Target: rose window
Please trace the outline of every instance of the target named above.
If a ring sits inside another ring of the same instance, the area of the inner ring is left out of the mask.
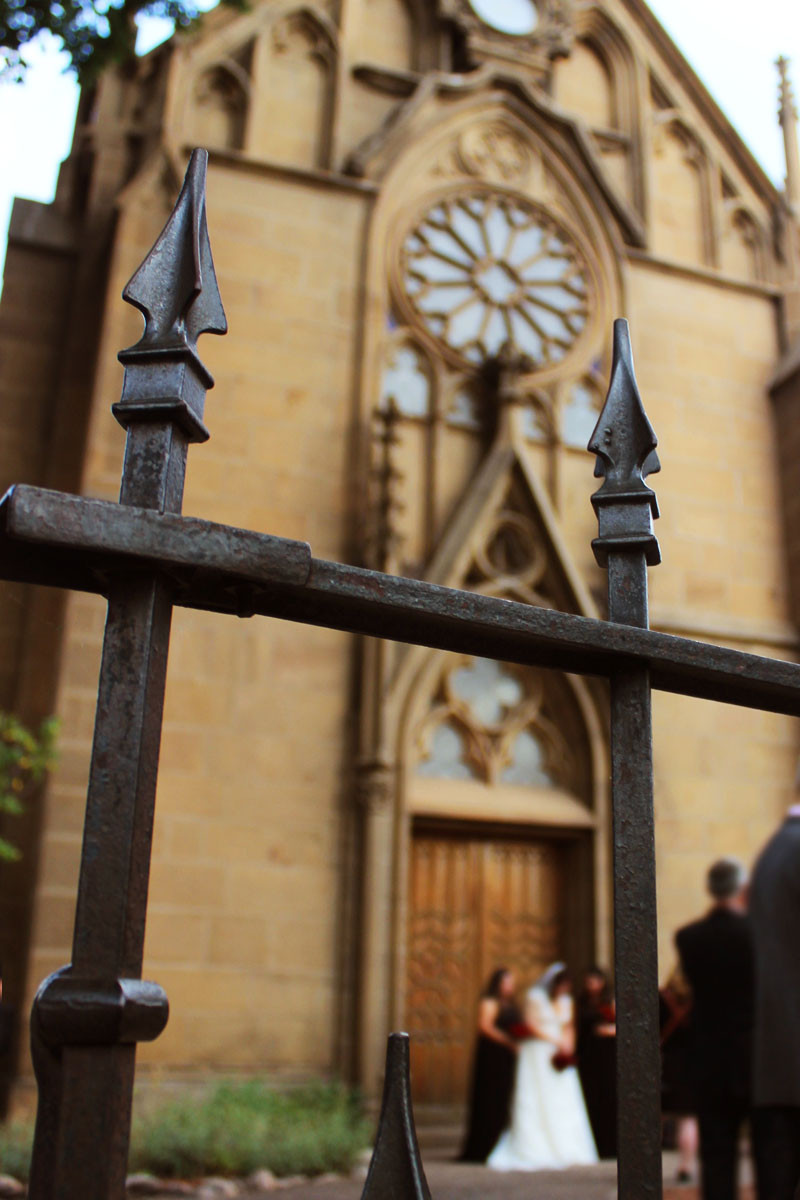
[[[477,365],[497,355],[505,345],[530,358],[537,369],[561,362],[583,331],[589,315],[590,291],[587,268],[581,253],[565,229],[539,206],[505,195],[477,192],[441,200],[423,217],[405,241],[402,251],[402,271],[407,302],[428,332],[461,358]]]

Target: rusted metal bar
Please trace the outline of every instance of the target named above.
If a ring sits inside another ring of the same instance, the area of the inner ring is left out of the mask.
[[[376,1141],[365,1186],[362,1195],[363,1200],[432,1200],[425,1176],[418,1146],[411,1101],[409,1054],[409,1037],[407,1033],[392,1033],[388,1039],[382,1106]]]
[[[163,566],[170,570],[186,567],[190,574],[209,572],[247,584],[289,583],[304,586],[311,572],[311,550],[308,544],[172,513],[69,495],[26,485],[15,485],[0,502],[0,516],[6,535],[38,546],[35,558],[41,558],[41,547],[74,551],[95,570],[108,575],[111,570]]]
[[[659,1024],[651,696],[649,667],[622,660],[611,675],[611,727],[617,1071],[618,1193],[620,1200],[660,1200],[662,1187]],[[652,520],[659,515],[655,495],[645,482],[645,475],[661,469],[655,454],[657,441],[643,408],[635,379],[627,321],[617,320],[614,327],[614,355],[608,396],[588,448],[598,456],[597,472],[605,481],[592,498],[598,517],[599,536],[592,545],[599,564],[608,568],[609,622],[646,628],[648,624],[647,566],[661,561]]]
[[[611,676],[621,655],[649,669],[654,689],[800,716],[800,665],[631,626],[596,620],[319,559],[307,560],[306,544],[194,519],[123,509],[114,504],[18,485],[0,502],[0,578],[107,594],[114,575],[162,565],[176,605],[230,614],[271,616],[363,634],[587,675]]]
[[[108,607],[89,782],[71,964],[46,980],[36,998],[31,1021],[33,1058],[40,1092],[30,1190],[32,1200],[120,1200],[124,1197],[136,1042],[158,1036],[168,1019],[167,997],[157,985],[140,982],[142,962],[157,771],[173,594],[168,580],[153,572],[116,573],[108,588]],[[215,281],[205,221],[205,153],[194,152],[177,206],[154,248],[123,294],[144,313],[146,324],[142,341],[119,356],[126,367],[122,398],[113,411],[128,432],[119,504],[175,514],[181,510],[188,443],[208,437],[202,420],[205,391],[214,384],[196,354],[196,337],[203,331],[225,332],[225,321]]]

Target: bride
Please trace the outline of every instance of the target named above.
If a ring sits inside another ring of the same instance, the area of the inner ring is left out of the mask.
[[[577,1070],[571,1063],[575,1039],[570,981],[563,963],[554,963],[526,994],[525,1021],[532,1035],[520,1046],[510,1126],[502,1135],[487,1161],[488,1166],[498,1170],[539,1170],[591,1164],[598,1161]]]

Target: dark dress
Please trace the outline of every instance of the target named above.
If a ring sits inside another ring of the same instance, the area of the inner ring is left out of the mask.
[[[693,1080],[693,1037],[690,1020],[690,1005],[681,1005],[664,991],[659,994],[660,1025],[662,1040],[662,1113],[672,1116],[688,1116],[696,1113],[697,1104]]]
[[[511,1049],[480,1033],[476,1041],[473,1065],[468,1125],[464,1147],[460,1156],[461,1161],[480,1163],[485,1162],[509,1122],[511,1101],[516,1069],[516,1055]],[[522,1022],[522,1013],[515,1003],[501,1004],[495,1026],[506,1033]]]
[[[600,1035],[597,1031],[598,1026],[613,1023],[613,1018],[604,1005],[597,1006],[583,999],[579,1004],[577,1027],[577,1047],[578,1069],[589,1118],[599,1157],[603,1159],[615,1158],[617,1153],[616,1120],[617,1113],[616,1086],[616,1037]]]

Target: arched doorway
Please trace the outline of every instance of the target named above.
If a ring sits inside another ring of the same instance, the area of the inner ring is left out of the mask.
[[[409,822],[406,893],[404,1023],[412,1038],[412,1079],[415,1103],[456,1108],[463,1106],[467,1091],[478,995],[492,970],[501,965],[514,969],[521,989],[527,988],[553,960],[563,958],[577,970],[589,963],[595,952],[595,827],[592,748],[573,680],[532,669],[453,655],[439,655],[426,678],[427,706],[415,723],[410,754],[417,759],[406,776]]]

